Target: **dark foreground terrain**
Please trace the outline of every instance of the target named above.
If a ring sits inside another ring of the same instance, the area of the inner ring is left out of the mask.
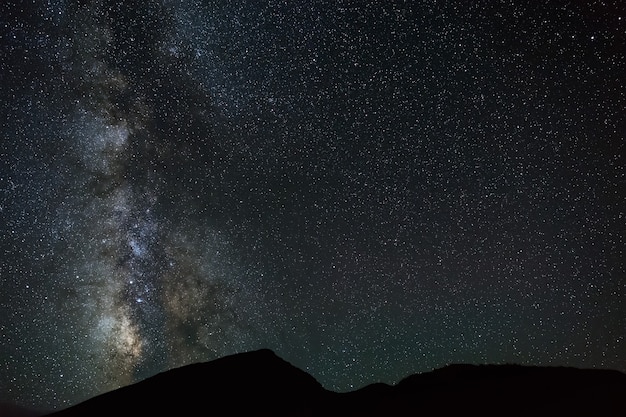
[[[626,416],[626,374],[615,371],[561,368],[530,367],[511,365],[454,365],[428,373],[412,375],[394,386],[375,384],[354,392],[340,394],[325,390],[313,377],[289,364],[267,349],[227,357],[210,362],[191,365],[165,372],[138,383],[99,396],[67,409],[49,415],[55,417],[96,416],[373,416],[448,416]]]

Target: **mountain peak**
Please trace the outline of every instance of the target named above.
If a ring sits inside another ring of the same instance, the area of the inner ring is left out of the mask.
[[[309,409],[320,402],[321,397],[330,394],[310,375],[277,356],[274,352],[268,349],[235,354],[209,362],[197,363],[166,371],[132,385],[98,396],[72,407],[52,414],[57,417],[69,417],[91,415],[121,416],[126,415],[180,415],[194,410],[196,406],[211,408],[211,415],[240,415],[250,413],[257,415],[259,410],[271,410],[272,415],[288,415],[295,409]]]

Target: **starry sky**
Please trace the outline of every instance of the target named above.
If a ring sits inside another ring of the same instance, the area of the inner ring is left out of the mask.
[[[57,409],[177,366],[265,347],[310,373],[328,389],[347,391],[377,381],[394,383],[406,375],[456,363],[509,363],[626,369],[626,273],[624,256],[626,232],[626,6],[620,1],[442,0],[402,1],[296,0],[290,1],[148,0],[7,0],[0,5],[0,289],[0,401]]]

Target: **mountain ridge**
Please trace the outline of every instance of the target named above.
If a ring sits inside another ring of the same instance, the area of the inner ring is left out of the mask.
[[[394,385],[376,383],[348,393],[337,393],[326,389],[310,375],[281,358],[267,348],[224,357],[214,361],[192,364],[166,371],[131,385],[98,396],[64,410],[53,412],[50,417],[155,415],[258,416],[389,416],[434,413],[441,415],[509,415],[513,416],[584,415],[626,416],[626,375],[618,371],[554,367],[511,365],[477,365],[453,364],[430,372],[410,375]]]

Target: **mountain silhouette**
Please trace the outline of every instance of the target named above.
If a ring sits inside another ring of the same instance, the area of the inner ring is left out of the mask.
[[[100,416],[367,416],[449,415],[481,416],[626,416],[626,374],[609,370],[587,370],[557,367],[533,367],[514,365],[453,365],[427,373],[411,375],[393,386],[381,383],[370,385],[354,392],[337,393],[324,389],[312,376],[288,363],[269,350],[261,350],[225,357],[211,362],[189,365],[162,373],[137,383],[93,398],[69,408],[50,414],[51,417]]]

